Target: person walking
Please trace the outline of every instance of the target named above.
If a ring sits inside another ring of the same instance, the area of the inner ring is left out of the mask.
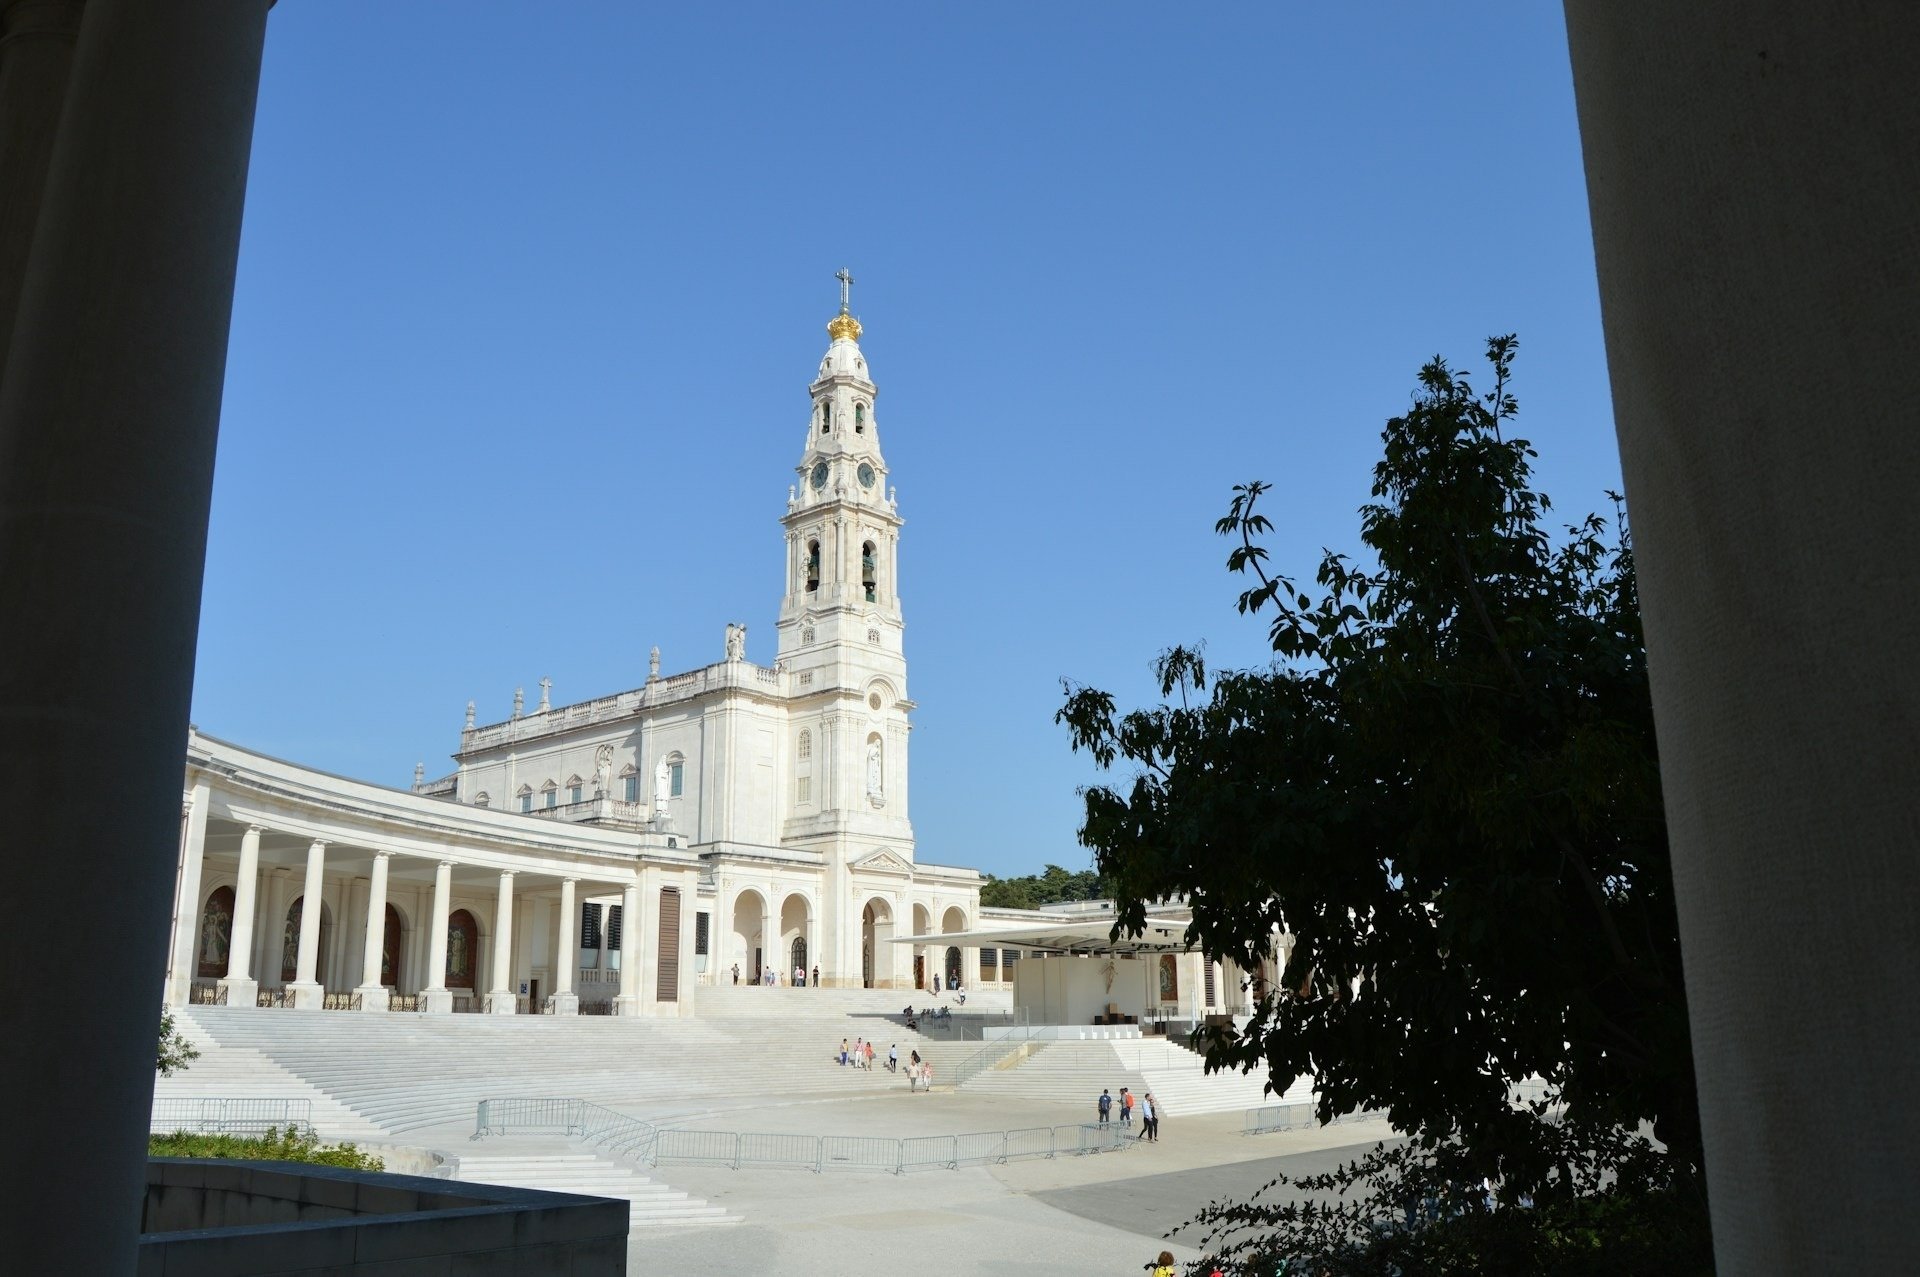
[[[869,1040],[866,1045],[865,1054],[866,1068],[870,1071],[872,1070],[876,1052],[873,1043]]]
[[[736,987],[740,981],[740,971],[738,963],[732,965],[732,982]]]
[[[898,1067],[897,1044],[892,1044],[889,1049],[887,1066],[890,1073],[897,1073]]]
[[[806,977],[804,969],[800,966],[796,965],[793,972],[793,987],[805,987]]]
[[[820,970],[817,964],[813,967],[811,975],[812,987],[818,988],[820,984]]]
[[[1153,1142],[1157,1141],[1157,1120],[1155,1107],[1151,1091],[1144,1095],[1141,1106],[1142,1116],[1142,1126],[1140,1138]]]
[[[848,1063],[849,1051],[848,1043],[847,1039],[843,1038],[839,1053],[839,1064],[844,1067]]]
[[[1148,1266],[1151,1270],[1151,1277],[1177,1277],[1174,1258],[1170,1252],[1162,1250],[1154,1262]]]
[[[1123,1128],[1131,1128],[1133,1110],[1135,1101],[1128,1088],[1122,1087],[1120,1092],[1119,1101],[1121,1109],[1121,1124]]]
[[[1104,1127],[1109,1126],[1112,1102],[1112,1097],[1108,1089],[1104,1088],[1097,1100],[1098,1125]]]

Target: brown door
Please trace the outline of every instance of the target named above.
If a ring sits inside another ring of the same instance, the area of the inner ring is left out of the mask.
[[[529,989],[528,1012],[537,1013],[544,1007],[541,1001],[538,979],[529,981]]]
[[[919,989],[925,989],[925,960],[924,955],[916,954],[914,958],[914,988]]]
[[[680,971],[678,946],[680,933],[681,897],[678,888],[661,888],[659,900],[659,933],[657,939],[657,1002],[677,1002]]]

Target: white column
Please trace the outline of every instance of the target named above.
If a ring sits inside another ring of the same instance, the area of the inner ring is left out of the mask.
[[[578,1014],[579,998],[572,988],[578,961],[577,930],[579,911],[576,895],[577,879],[567,878],[562,883],[556,957],[554,968],[554,1014]]]
[[[430,983],[422,992],[424,1009],[431,1013],[450,1013],[452,994],[445,986],[447,960],[448,922],[450,911],[450,881],[452,862],[442,861],[436,866],[427,973]]]
[[[260,841],[263,830],[259,825],[250,825],[243,834],[234,893],[234,908],[230,937],[228,971],[220,986],[227,994],[227,1004],[231,1006],[254,1006],[258,982],[251,977],[250,964],[254,939],[255,912],[258,888],[258,861]]]
[[[182,1005],[188,1001],[193,979],[197,976],[202,912],[201,886],[203,874],[205,836],[210,794],[208,786],[203,782],[193,786],[182,833],[179,876],[176,885],[176,915],[166,1001],[170,1005]]]
[[[295,982],[289,986],[296,1008],[320,1008],[325,992],[316,980],[318,952],[323,909],[324,868],[326,841],[316,840],[311,843],[308,853],[303,894]]]
[[[361,985],[356,991],[362,999],[361,1011],[385,1013],[388,1009],[388,994],[381,977],[383,956],[390,852],[375,851],[369,883]]]
[[[640,913],[640,889],[638,883],[629,883],[623,890],[622,918],[623,922],[620,970],[620,991],[616,1004],[616,1013],[623,1016],[632,1016],[642,1013],[639,987],[640,963],[634,940],[642,934],[637,924]]]
[[[782,943],[777,913],[773,912],[774,906],[769,904],[762,918],[761,931],[761,944],[764,966],[772,969],[778,982],[781,971],[787,970],[780,952]],[[764,887],[763,901],[770,899],[773,892],[772,887]]]
[[[495,916],[495,937],[492,978],[488,1009],[491,1014],[514,1014],[516,1010],[516,987],[513,981],[512,944],[514,898],[512,891],[514,871],[501,871]]]

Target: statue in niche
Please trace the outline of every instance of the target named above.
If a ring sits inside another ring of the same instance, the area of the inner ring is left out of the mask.
[[[200,962],[203,969],[214,969],[213,974],[224,974],[229,955],[232,914],[232,892],[223,888],[214,892],[207,901],[203,916]]]
[[[605,796],[610,792],[612,753],[612,746],[602,744],[596,752],[595,763],[596,797]]]
[[[468,982],[462,987],[471,987],[470,976],[471,946],[463,918],[457,918],[449,923],[448,954],[448,975],[450,983],[458,984],[464,976]]]
[[[869,743],[866,756],[867,792],[870,798],[878,800],[884,797],[883,778],[883,752],[881,743],[877,740]]]

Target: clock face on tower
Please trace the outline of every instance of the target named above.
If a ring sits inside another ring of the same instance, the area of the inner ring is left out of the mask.
[[[875,472],[871,464],[863,463],[858,467],[857,476],[860,483],[864,488],[871,488],[875,481]]]
[[[825,487],[828,477],[829,469],[827,464],[823,461],[816,463],[812,469],[810,479],[812,487],[817,491]]]

